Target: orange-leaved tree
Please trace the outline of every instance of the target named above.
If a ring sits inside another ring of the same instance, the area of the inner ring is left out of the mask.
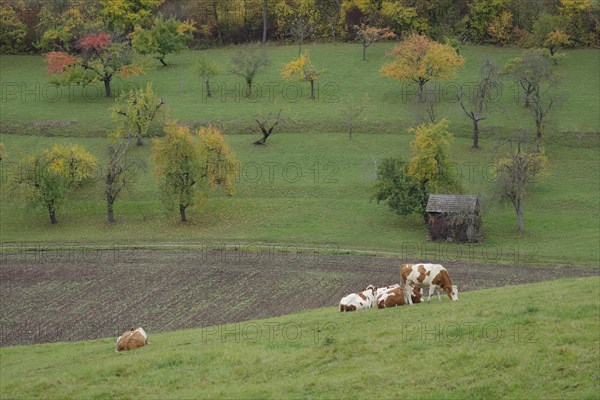
[[[415,82],[419,85],[418,99],[422,101],[425,86],[427,82],[433,79],[439,79],[444,80],[453,78],[459,68],[463,65],[464,61],[463,57],[457,54],[456,50],[449,45],[438,43],[425,36],[413,33],[395,47],[388,55],[394,56],[394,60],[388,63],[384,64],[380,70],[380,74],[384,77],[401,80],[407,79]]]
[[[380,28],[372,26],[367,25],[363,23],[360,26],[356,25],[354,26],[356,34],[356,40],[360,42],[363,46],[362,59],[366,61],[366,49],[374,43],[379,40],[393,39],[397,36],[388,28]]]
[[[193,134],[188,126],[179,126],[174,123],[169,123],[165,129],[165,137],[153,140],[152,157],[155,164],[155,176],[160,181],[164,200],[168,202],[175,200],[179,205],[179,209],[182,222],[187,222],[186,209],[196,203],[197,198],[201,196],[201,191],[203,183],[212,189],[219,187],[228,195],[233,195],[233,182],[236,172],[236,160],[235,155],[229,147],[220,131],[213,126],[203,127]]]
[[[284,65],[283,69],[281,71],[281,75],[285,78],[310,82],[310,99],[315,99],[314,88],[314,84],[317,80],[319,75],[322,71],[317,71],[311,62],[308,51],[306,49],[305,52],[295,59]]]

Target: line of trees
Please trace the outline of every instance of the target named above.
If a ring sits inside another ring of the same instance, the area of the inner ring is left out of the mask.
[[[69,0],[51,1],[34,0],[4,2],[0,8],[0,51],[4,53],[66,51],[73,45],[73,38],[88,33],[97,33],[102,29],[113,33],[120,32],[126,36],[137,30],[147,30],[137,40],[152,48],[160,42],[146,40],[153,34],[168,30],[170,19],[193,20],[195,29],[189,32],[190,43],[199,46],[289,40],[301,46],[305,40],[356,40],[359,36],[361,26],[385,29],[402,36],[412,32],[426,34],[439,41],[449,38],[471,43],[514,44],[525,47],[546,47],[550,50],[563,46],[600,46],[600,3],[589,0],[558,0],[550,2],[522,0],[227,0],[143,0]],[[166,17],[160,30],[152,24],[159,13]],[[152,52],[159,57],[161,52]]]
[[[389,54],[395,59],[381,67],[380,74],[384,77],[413,81],[418,84],[419,90],[416,101],[427,108],[430,122],[408,131],[416,133],[411,145],[412,159],[407,163],[401,158],[387,158],[378,166],[373,198],[378,203],[385,202],[393,212],[404,216],[414,214],[426,216],[425,209],[429,195],[433,193],[460,193],[462,189],[447,160],[452,137],[446,120],[435,123],[434,105],[437,99],[424,95],[427,82],[432,79],[448,79],[454,76],[464,61],[449,44],[441,44],[421,35],[412,34],[399,43]],[[518,230],[524,232],[523,205],[526,191],[541,177],[546,176],[548,161],[542,146],[545,121],[557,99],[555,87],[559,80],[554,70],[556,56],[547,49],[533,49],[509,60],[502,69],[489,60],[484,61],[479,71],[480,79],[477,85],[461,85],[457,95],[458,103],[473,125],[473,149],[479,149],[479,123],[487,118],[493,112],[502,112],[501,107],[497,103],[502,77],[507,77],[520,84],[524,94],[524,106],[530,110],[535,122],[535,138],[529,138],[523,132],[508,141],[510,148],[495,161],[494,168],[496,183],[494,190],[497,199],[512,204],[516,214]]]
[[[417,102],[429,105],[429,123],[415,129],[414,153],[410,163],[395,159],[385,160],[379,171],[375,197],[379,202],[384,201],[396,212],[403,215],[423,212],[428,194],[438,191],[460,192],[460,187],[445,167],[445,158],[451,137],[446,120],[435,123],[434,103],[425,97],[427,83],[433,79],[449,79],[454,77],[465,61],[451,45],[436,42],[426,36],[412,33],[401,42],[388,54],[394,59],[381,67],[380,74],[384,77],[417,82],[419,89]],[[530,110],[534,118],[536,129],[535,139],[538,153],[543,154],[542,139],[547,117],[556,101],[554,89],[559,80],[553,69],[555,57],[548,49],[535,49],[509,60],[502,69],[487,59],[480,68],[480,80],[476,86],[461,86],[457,97],[458,103],[473,125],[473,149],[479,148],[480,133],[479,124],[493,112],[502,111],[495,102],[497,91],[501,85],[501,77],[506,76],[522,86],[524,94],[524,106]],[[165,198],[177,197],[182,221],[186,222],[186,209],[195,203],[194,185],[205,179],[222,184],[226,193],[230,193],[230,178],[226,173],[206,170],[201,174],[199,165],[209,159],[205,138],[215,137],[214,127],[192,136],[189,129],[168,125],[164,139],[153,144],[153,157],[157,165]],[[135,169],[127,155],[133,139],[141,146],[151,123],[164,109],[164,100],[155,95],[149,84],[145,89],[129,91],[118,98],[111,112],[117,128],[110,136],[111,142],[105,180],[108,222],[114,222],[114,203],[131,180]],[[271,62],[264,48],[254,45],[242,47],[231,60],[232,72],[244,78],[246,85],[246,95],[251,96],[254,77]],[[284,65],[280,74],[287,79],[296,79],[308,82],[311,87],[310,98],[314,98],[314,84],[320,73],[313,65],[307,50],[297,58]],[[517,162],[523,154],[529,159],[539,160],[528,153],[522,153],[520,148],[497,165],[498,177],[505,177],[513,171],[529,173],[532,169],[508,168],[508,159]],[[216,65],[202,58],[197,65],[197,71],[210,91],[209,79],[220,72]],[[84,43],[95,51],[111,46],[111,38],[97,35]],[[267,127],[267,120],[257,121],[264,136],[254,144],[263,144],[281,118],[279,114],[272,126]],[[354,120],[358,118],[366,105],[360,105],[347,119],[350,139]],[[168,145],[177,147],[182,159],[173,159],[168,154]],[[515,209],[519,218],[519,229],[522,229],[522,195]],[[230,152],[223,141],[212,147],[224,155]],[[503,198],[515,198],[505,191]],[[226,157],[222,160],[226,165],[230,160]],[[539,163],[542,171],[546,161]]]
[[[142,164],[139,160],[131,159],[130,149],[134,140],[141,146],[150,125],[161,113],[165,101],[154,94],[150,83],[145,88],[132,90],[117,98],[111,111],[116,129],[108,135],[109,142],[106,163],[103,167],[90,152],[78,145],[58,146],[34,153],[20,161],[9,183],[9,188],[16,198],[22,199],[35,207],[41,207],[47,210],[52,225],[58,223],[57,211],[73,192],[93,181],[103,186],[103,193],[105,197],[108,223],[116,222],[114,212],[115,204],[125,190],[131,190]],[[152,142],[152,157],[155,167],[154,174],[160,186],[164,204],[170,210],[174,201],[178,204],[182,223],[187,221],[186,210],[203,198],[205,189],[221,188],[228,196],[233,195],[233,182],[236,172],[236,157],[217,128],[210,125],[192,133],[189,127],[177,125],[173,120],[165,124],[165,136]],[[4,145],[0,142],[0,161],[7,156]]]

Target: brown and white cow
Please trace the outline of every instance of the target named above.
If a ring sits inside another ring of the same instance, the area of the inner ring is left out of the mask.
[[[419,264],[403,264],[400,268],[400,272],[403,284],[403,288],[407,286],[423,288],[429,288],[429,292],[427,301],[430,301],[431,296],[436,289],[438,290],[438,300],[441,302],[440,291],[445,291],[449,298],[454,301],[458,300],[458,291],[457,286],[452,284],[452,281],[446,269],[441,264],[431,264],[421,263]],[[405,290],[405,302],[412,305],[412,300]]]
[[[136,329],[132,328],[128,331],[124,332],[117,340],[116,348],[116,352],[123,350],[129,350],[138,348],[148,344],[148,340],[147,335],[143,328],[139,327]]]
[[[378,287],[375,293],[375,297],[377,298],[381,295],[385,293],[386,291],[391,290],[398,288],[400,288],[400,285],[398,284],[394,284],[394,285],[383,287]]]
[[[406,305],[405,299],[404,290],[403,288],[392,288],[381,294],[377,298],[377,307],[380,309]],[[415,287],[412,287],[413,292],[411,296],[412,303],[421,303],[421,291]]]
[[[339,312],[347,312],[371,308],[375,305],[375,295],[377,288],[371,285],[369,286],[358,293],[353,293],[342,298],[339,304]]]

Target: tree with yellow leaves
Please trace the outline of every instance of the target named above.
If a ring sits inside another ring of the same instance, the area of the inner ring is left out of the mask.
[[[427,193],[434,193],[442,191],[449,192],[459,192],[462,190],[459,182],[454,170],[450,169],[448,158],[449,149],[453,137],[452,133],[448,130],[449,124],[446,119],[442,119],[438,124],[423,124],[416,128],[409,129],[409,132],[415,134],[411,147],[412,158],[409,162],[407,171],[410,176],[414,178],[424,186]]]
[[[492,18],[487,27],[488,34],[491,38],[492,43],[506,44],[510,39],[512,31],[512,12],[504,10],[500,14],[493,17]]]
[[[383,65],[380,71],[381,76],[401,80],[407,79],[416,82],[419,87],[418,100],[423,102],[423,94],[426,83],[433,79],[439,79],[444,80],[453,78],[459,68],[463,65],[464,61],[463,57],[457,54],[455,50],[449,45],[439,43],[432,40],[425,36],[413,33],[395,47],[388,55],[394,57],[394,60]]]
[[[419,214],[427,220],[426,205],[430,193],[451,192],[458,192],[462,190],[455,172],[449,167],[448,154],[452,135],[448,130],[448,120],[444,119],[436,124],[424,124],[414,129],[408,130],[416,135],[411,144],[412,159],[407,163],[400,158],[387,158],[378,166],[376,182],[373,188],[375,192],[372,197],[378,203],[383,202],[387,203],[390,209],[399,215]]]
[[[305,81],[310,83],[310,94],[309,98],[315,100],[314,88],[314,84],[317,80],[320,73],[312,64],[307,49],[305,52],[295,59],[284,65],[283,69],[281,70],[281,74],[285,79]]]
[[[165,0],[102,0],[101,3],[102,8],[101,12],[112,29],[121,30],[126,33],[131,33],[135,26],[146,26],[152,18],[152,12],[162,4]]]
[[[139,89],[133,89],[121,95],[112,107],[112,120],[117,124],[117,129],[114,135],[120,137],[137,136],[137,145],[143,145],[143,137],[147,136],[152,121],[158,117],[164,104],[164,100],[156,95],[152,88],[152,84],[148,83],[145,88]]]
[[[553,60],[554,64],[558,63],[559,54],[555,54],[560,47],[568,46],[572,44],[569,35],[562,31],[561,29],[557,28],[549,33],[543,42],[543,46],[549,50]]]
[[[48,150],[30,156],[21,161],[19,168],[20,173],[14,176],[11,182],[12,189],[19,195],[33,204],[47,208],[52,225],[57,223],[56,212],[59,205],[63,202],[70,190],[79,187],[84,182],[93,177],[97,164],[96,158],[88,151],[77,145],[68,146],[55,146]]]
[[[178,204],[182,222],[187,222],[186,209],[195,204],[204,183],[212,189],[219,187],[228,195],[233,195],[233,182],[236,172],[236,160],[235,155],[229,147],[220,131],[213,126],[203,127],[194,134],[188,126],[179,126],[174,123],[169,123],[165,130],[165,138],[153,140],[152,157],[155,164],[154,175],[160,182],[165,201],[175,200]]]

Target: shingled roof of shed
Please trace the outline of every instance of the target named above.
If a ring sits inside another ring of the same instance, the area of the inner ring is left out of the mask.
[[[431,194],[429,197],[426,209],[427,212],[435,212],[446,213],[466,211],[473,212],[477,211],[479,207],[479,196],[475,195],[455,195]]]

